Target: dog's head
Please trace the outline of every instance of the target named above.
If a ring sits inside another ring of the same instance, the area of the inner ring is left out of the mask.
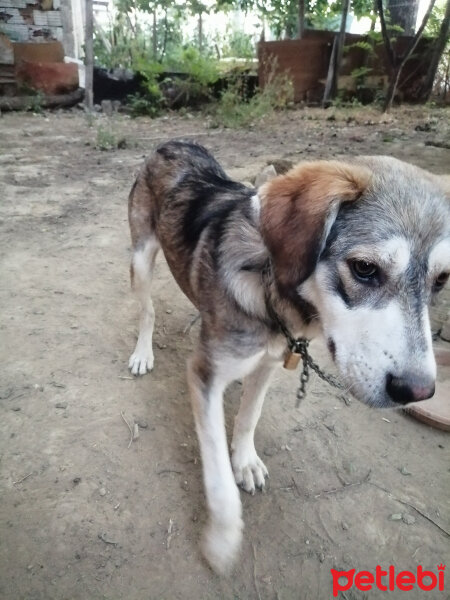
[[[324,161],[304,163],[260,187],[262,233],[272,257],[279,292],[294,303],[300,298],[312,304],[317,312],[328,347],[344,382],[356,397],[370,405],[384,407],[402,405],[433,396],[436,368],[432,347],[428,308],[435,295],[444,287],[450,272],[450,202],[431,174],[397,160],[386,157],[367,157],[354,162]]]

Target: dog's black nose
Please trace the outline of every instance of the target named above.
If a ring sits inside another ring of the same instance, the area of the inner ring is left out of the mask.
[[[405,404],[427,399],[433,396],[435,391],[435,383],[429,380],[413,374],[407,374],[402,377],[398,377],[388,374],[386,380],[386,390],[391,399],[395,402],[401,404]]]

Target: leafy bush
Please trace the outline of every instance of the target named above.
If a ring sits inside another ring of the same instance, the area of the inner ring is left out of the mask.
[[[249,59],[253,59],[256,54],[256,49],[254,36],[246,33],[240,30],[232,29],[228,28],[222,46],[222,56],[225,57]]]
[[[213,115],[212,126],[222,126],[231,128],[246,127],[251,126],[255,123],[263,118],[267,118],[273,114],[275,110],[286,108],[293,100],[293,88],[291,80],[285,75],[279,74],[270,78],[263,89],[259,89],[255,95],[247,101],[243,101],[241,88],[236,84],[232,85],[222,93],[220,100],[215,107]]]
[[[163,70],[162,65],[155,61],[151,61],[147,60],[141,56],[137,56],[133,63],[133,69],[140,74],[143,79],[141,86],[141,92],[128,97],[128,103],[132,116],[144,116],[156,117],[161,111],[164,106],[164,97],[159,85],[158,79]]]
[[[181,104],[199,104],[211,100],[211,86],[216,83],[220,75],[218,61],[211,56],[202,54],[195,47],[189,46],[182,49],[163,65],[167,71],[181,74],[162,82],[162,86],[166,92],[166,98],[170,107],[175,107]]]

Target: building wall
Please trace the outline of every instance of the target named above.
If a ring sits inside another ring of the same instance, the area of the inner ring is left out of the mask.
[[[5,34],[12,42],[30,42],[63,41],[63,32],[61,14],[61,0],[0,0],[0,33]]]

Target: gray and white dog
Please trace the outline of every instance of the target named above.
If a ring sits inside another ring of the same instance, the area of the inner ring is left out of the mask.
[[[153,368],[152,336],[155,316],[149,289],[156,255],[160,247],[179,286],[201,313],[201,328],[197,347],[188,364],[188,379],[201,453],[209,519],[203,541],[204,555],[216,571],[224,572],[237,557],[243,526],[238,486],[251,493],[263,487],[268,471],[254,448],[254,433],[271,375],[285,354],[287,341],[279,326],[281,321],[294,337],[323,336],[343,382],[357,399],[375,407],[396,407],[433,396],[436,371],[427,309],[435,294],[446,284],[450,269],[450,205],[443,189],[434,175],[390,157],[369,157],[340,161],[305,162],[254,190],[231,180],[207,150],[194,143],[172,141],[160,146],[144,165],[129,195],[129,218],[133,248],[131,282],[142,306],[138,342],[128,364],[133,374],[142,375]],[[241,405],[235,421],[230,462],[224,425],[223,392],[232,381],[244,378]]]

